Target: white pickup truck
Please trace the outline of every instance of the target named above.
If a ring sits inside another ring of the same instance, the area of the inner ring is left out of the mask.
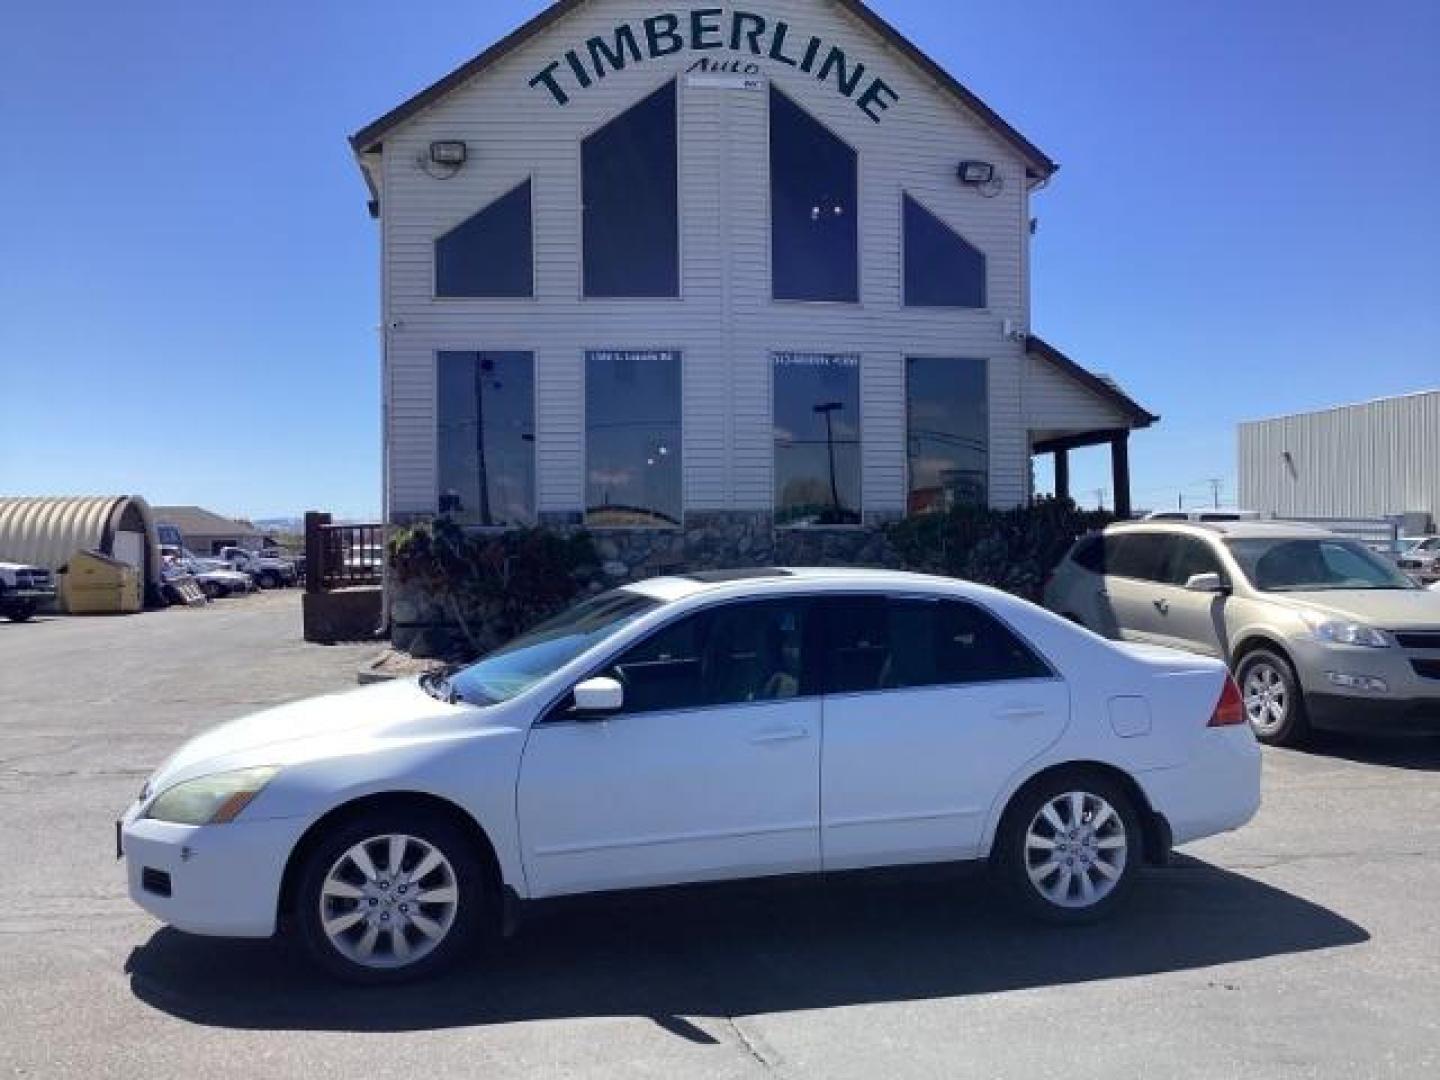
[[[50,570],[34,566],[0,561],[0,615],[16,622],[26,621],[34,615],[41,605],[53,600],[56,592],[54,576]]]

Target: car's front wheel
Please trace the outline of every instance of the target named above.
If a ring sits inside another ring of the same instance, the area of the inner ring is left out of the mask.
[[[1142,855],[1143,839],[1137,812],[1123,789],[1103,775],[1087,770],[1068,770],[1049,775],[1020,792],[1007,810],[997,834],[992,860],[1002,882],[1027,912],[1043,920],[1060,923],[1090,922],[1104,916],[1127,896]]]
[[[1236,680],[1239,685],[1247,718],[1258,740],[1268,744],[1286,746],[1300,745],[1308,737],[1309,729],[1303,695],[1293,668],[1285,658],[1267,649],[1257,649],[1245,655],[1238,666]]]
[[[397,982],[433,974],[473,948],[489,911],[484,878],[470,838],[443,816],[419,813],[367,813],[332,830],[309,852],[300,874],[296,897],[297,926],[311,956],[330,973],[351,981],[369,983]]]

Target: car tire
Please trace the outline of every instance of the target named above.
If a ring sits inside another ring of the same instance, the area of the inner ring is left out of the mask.
[[[474,950],[496,909],[473,839],[447,818],[432,813],[387,811],[364,814],[338,825],[309,850],[299,873],[295,895],[295,923],[309,955],[326,972],[345,981],[363,984],[391,984],[432,976]],[[401,838],[399,876],[392,865],[395,838]]]
[[[1245,654],[1236,669],[1236,681],[1240,689],[1246,718],[1258,740],[1269,745],[1286,746],[1300,746],[1309,738],[1310,730],[1303,694],[1292,664],[1279,652],[1261,648]]]
[[[21,623],[28,621],[33,617],[38,609],[37,605],[32,601],[19,601],[6,607],[4,613],[8,619],[14,622]]]
[[[1089,769],[1058,770],[1022,788],[1007,808],[996,835],[990,862],[1003,887],[1028,915],[1051,924],[1080,924],[1101,920],[1128,898],[1143,857],[1144,838],[1136,808],[1125,790],[1109,777]]]
[[[280,576],[276,573],[272,571],[265,571],[258,577],[257,584],[260,589],[272,589],[279,588],[282,583]]]

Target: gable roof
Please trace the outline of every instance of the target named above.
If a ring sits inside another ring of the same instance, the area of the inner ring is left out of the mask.
[[[551,6],[487,49],[352,135],[349,140],[356,155],[379,150],[386,135],[397,126],[495,64],[511,52],[578,8],[589,0],[557,0]],[[1058,169],[1058,165],[951,75],[861,0],[831,0],[834,4],[856,18],[928,75],[964,107],[975,115],[1025,160],[1028,174],[1046,180]]]
[[[1033,334],[1026,337],[1026,352],[1052,365],[1063,374],[1092,392],[1114,407],[1124,415],[1131,428],[1146,428],[1161,418],[1145,409],[1119,387],[1113,380],[1096,374],[1078,364],[1054,346]]]
[[[214,536],[226,536],[230,535],[247,536],[261,535],[262,531],[254,526],[227,518],[197,506],[156,506],[151,509],[156,522],[175,525],[183,535]]]

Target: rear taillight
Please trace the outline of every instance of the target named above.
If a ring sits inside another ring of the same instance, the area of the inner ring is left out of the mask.
[[[1245,723],[1245,716],[1241,694],[1233,677],[1227,672],[1222,692],[1208,724],[1209,727],[1219,727],[1239,725]]]

